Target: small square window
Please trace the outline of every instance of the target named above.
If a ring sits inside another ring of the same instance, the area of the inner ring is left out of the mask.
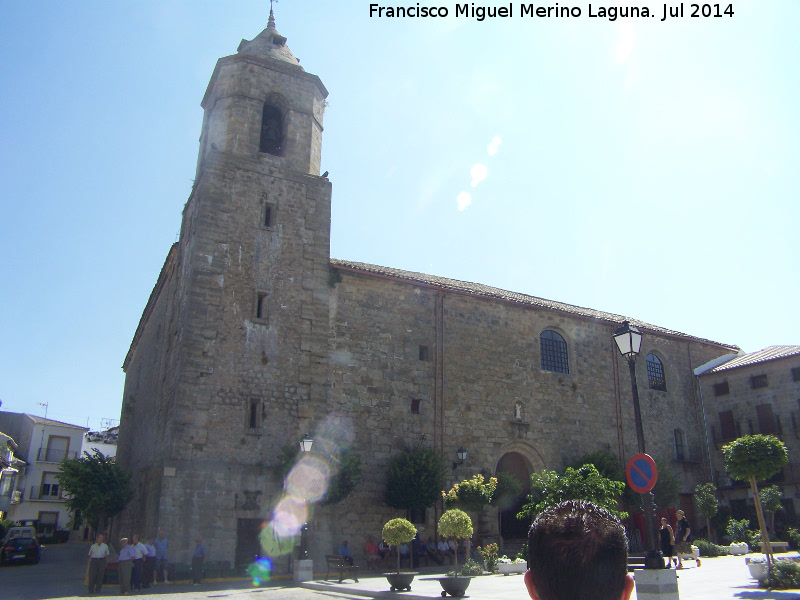
[[[259,399],[250,399],[248,409],[249,407],[248,418],[248,430],[254,430],[258,429],[260,425],[259,412],[260,405],[261,403]]]
[[[419,345],[419,360],[422,361],[429,361],[429,350],[428,346]]]
[[[758,389],[768,387],[767,374],[760,374],[762,375],[752,376],[751,379],[751,385],[752,389]]]
[[[257,295],[256,304],[256,319],[266,319],[268,314],[268,301],[266,293],[259,292]]]
[[[800,381],[800,367],[796,367],[791,369],[792,379],[794,382]]]
[[[412,399],[411,402],[411,413],[414,414],[421,414],[421,400],[417,399]]]
[[[262,226],[265,228],[270,228],[274,225],[275,221],[275,206],[271,204],[265,204],[263,209],[262,216]]]
[[[727,381],[725,381],[720,383],[714,384],[714,395],[718,397],[729,394],[729,386]]]

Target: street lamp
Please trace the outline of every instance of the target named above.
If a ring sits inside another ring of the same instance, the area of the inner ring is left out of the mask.
[[[301,526],[301,560],[305,560],[309,558],[308,549],[308,521]],[[313,445],[313,439],[306,433],[304,437],[300,442],[300,448],[302,453],[306,453],[310,452]]]
[[[465,450],[462,445],[457,451],[457,456],[459,460],[458,462],[454,462],[452,467],[454,471],[459,465],[464,463],[468,457],[468,453],[466,449]]]
[[[635,368],[635,362],[641,347],[642,333],[635,327],[630,325],[629,321],[624,321],[621,327],[616,330],[613,335],[614,340],[621,354],[628,362],[631,382],[637,440],[638,452],[642,454],[646,453]],[[647,549],[645,560],[645,568],[654,569],[664,569],[663,555],[657,546],[658,534],[656,528],[656,506],[653,493],[642,494],[642,508],[645,518],[645,545]]]

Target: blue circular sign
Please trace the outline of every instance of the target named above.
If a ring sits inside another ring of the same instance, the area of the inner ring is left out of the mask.
[[[646,454],[640,453],[633,456],[629,461],[626,468],[626,476],[629,486],[635,491],[639,493],[646,493],[652,490],[656,483],[658,478],[657,468],[654,459]]]

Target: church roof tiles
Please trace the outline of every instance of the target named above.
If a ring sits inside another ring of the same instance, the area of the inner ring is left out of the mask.
[[[740,367],[748,366],[773,360],[786,358],[800,354],[800,346],[796,345],[774,345],[755,352],[744,354],[733,359],[708,371],[707,373],[717,373],[727,370]]]
[[[713,344],[732,349],[738,349],[737,345],[725,344],[701,338],[644,322],[634,318],[577,306],[510,291],[490,286],[387,267],[358,262],[336,259],[331,259],[332,267],[358,273],[402,281],[447,291],[557,311],[588,319],[604,321],[613,324],[620,324],[624,321],[628,321],[636,327],[664,335],[675,336]]]

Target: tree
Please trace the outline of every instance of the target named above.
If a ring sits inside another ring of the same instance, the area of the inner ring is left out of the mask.
[[[404,451],[392,458],[388,466],[386,487],[384,495],[386,503],[393,508],[410,511],[421,511],[434,504],[440,495],[444,482],[444,465],[439,455],[429,449],[418,449],[409,451]]]
[[[758,490],[757,481],[768,479],[779,472],[788,461],[786,447],[779,439],[771,435],[748,435],[740,438],[723,446],[722,450],[727,472],[732,478],[745,481],[749,480],[751,487],[762,539],[763,549],[767,555],[768,563],[771,563],[771,549],[764,519]]]
[[[668,465],[668,463],[659,459],[655,459],[658,476],[658,480],[652,491],[657,505],[663,507],[671,506],[677,503],[682,487],[681,481],[672,469]]]
[[[402,518],[396,518],[387,522],[384,526],[382,532],[382,539],[391,546],[397,547],[397,572],[399,575],[401,566],[400,559],[400,545],[405,544],[413,540],[417,532],[413,524],[407,520]]]
[[[502,471],[496,474],[497,483],[496,488],[490,502],[492,506],[507,508],[521,495],[522,489],[522,484],[510,473]]]
[[[464,511],[454,508],[445,511],[439,520],[438,527],[440,534],[447,538],[455,540],[457,545],[458,539],[465,539],[471,537],[473,533],[473,526],[470,518]],[[454,561],[455,577],[458,577],[458,567],[457,563],[458,551],[457,547],[454,556]]]
[[[362,480],[361,473],[362,470],[360,457],[349,448],[346,448],[339,453],[336,463],[336,471],[330,482],[328,489],[322,500],[322,504],[327,505],[335,504],[345,499]]]
[[[480,512],[490,503],[497,486],[498,481],[496,477],[491,477],[487,482],[481,474],[476,474],[471,478],[456,484],[447,492],[441,492],[444,503],[446,509],[453,508],[459,508],[465,511]]]
[[[712,536],[711,519],[717,514],[719,503],[716,496],[716,486],[712,483],[704,483],[696,485],[695,492],[695,501],[701,514],[706,518],[707,530],[707,535],[710,542]]]
[[[94,448],[92,456],[85,451],[83,457],[72,459],[66,459],[61,462],[60,471],[56,476],[63,490],[67,495],[66,506],[75,515],[80,512],[92,528],[99,532],[106,524],[106,520],[115,516],[124,509],[133,496],[133,492],[130,487],[130,474],[124,471],[113,457],[107,457]]]
[[[531,475],[531,493],[528,497],[528,503],[524,505],[517,518],[531,520],[545,510],[567,500],[587,500],[607,509],[621,520],[628,518],[627,512],[618,510],[619,498],[625,487],[624,483],[603,477],[594,465],[588,464],[576,469],[568,467],[562,476],[554,471],[545,470]]]
[[[775,515],[778,510],[782,510],[782,506],[781,502],[783,493],[781,488],[777,486],[771,486],[761,490],[760,495],[760,500],[764,509],[770,514],[770,529],[774,535],[775,529]]]

